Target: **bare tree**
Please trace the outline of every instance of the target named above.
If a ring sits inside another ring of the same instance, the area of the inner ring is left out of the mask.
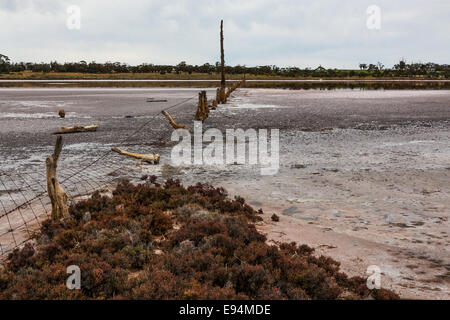
[[[10,62],[10,60],[8,56],[1,54],[0,55],[0,73],[3,72],[8,72],[8,66]]]

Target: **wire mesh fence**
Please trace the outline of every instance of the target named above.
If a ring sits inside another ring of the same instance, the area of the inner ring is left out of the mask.
[[[49,213],[50,201],[45,195],[45,187],[42,182],[42,177],[38,174],[25,174],[0,172],[0,179],[0,255],[4,256],[12,250],[27,241],[31,236],[33,231],[38,227],[40,222],[47,217]]]
[[[30,170],[16,170],[12,171],[0,170],[0,260],[4,260],[14,249],[18,248],[31,239],[44,220],[49,218],[51,213],[51,203],[47,193],[47,184],[45,163],[40,166],[34,167]],[[95,191],[104,190],[111,190],[122,178],[136,177],[140,172],[136,166],[124,165],[124,161],[107,148],[100,155],[83,163],[76,164],[72,162],[68,163],[62,162],[58,169],[58,176],[61,185],[71,201],[76,201],[90,195]],[[119,145],[126,145],[128,141],[144,129],[153,118],[138,126],[128,135],[116,143]],[[164,110],[170,110],[180,106],[195,98],[191,97],[168,107]],[[142,141],[143,145],[147,141]]]
[[[13,250],[19,247],[29,240],[33,234],[40,226],[42,221],[50,217],[51,209],[51,203],[47,193],[47,186],[45,168],[38,172],[24,172],[20,173],[0,172],[0,257],[4,258]],[[121,179],[132,175],[130,168],[109,162],[103,161],[87,167],[62,167],[58,174],[61,185],[71,201],[75,201],[91,194],[96,191],[109,190]]]

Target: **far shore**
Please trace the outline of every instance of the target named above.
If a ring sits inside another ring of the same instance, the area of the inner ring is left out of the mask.
[[[174,73],[104,73],[87,73],[65,72],[34,72],[27,71],[23,72],[15,72],[0,74],[0,81],[7,80],[111,80],[122,81],[126,80],[139,81],[148,81],[152,80],[163,81],[172,80],[207,81],[220,81],[221,78],[219,73],[190,73],[186,72]],[[421,75],[400,77],[366,76],[360,76],[342,77],[318,75],[313,77],[290,77],[278,75],[232,74],[227,74],[227,80],[241,80],[244,78],[248,80],[280,81],[375,81],[450,81],[450,79],[443,77],[434,77]]]
[[[221,83],[218,75],[201,74],[185,75],[171,74],[167,75],[151,74],[99,74],[27,73],[25,74],[6,74],[0,75],[0,88],[78,88],[122,88],[135,88],[170,87],[179,88],[183,87],[198,88],[211,88],[216,87]],[[335,78],[291,78],[272,76],[246,76],[246,88],[269,88],[299,90],[319,89],[323,90],[344,89],[387,90],[406,90],[413,89],[450,90],[450,79],[410,78],[375,78],[371,77]],[[243,79],[245,75],[234,75],[226,79],[229,84]]]

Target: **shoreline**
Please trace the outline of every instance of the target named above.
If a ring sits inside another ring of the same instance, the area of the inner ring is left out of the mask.
[[[216,83],[222,81],[219,79],[61,79],[57,78],[53,79],[8,79],[0,78],[0,83],[29,82],[76,82],[74,83],[83,82],[214,82]],[[246,79],[246,82],[321,82],[319,83],[326,82],[450,82],[450,79],[330,79],[326,78],[314,79],[297,79]],[[227,82],[238,82],[243,79],[228,79]]]
[[[398,293],[402,299],[413,300],[430,300],[434,299],[445,300],[449,299],[449,293],[425,283],[421,284],[415,281],[416,271],[427,269],[427,261],[419,259],[408,260],[399,271],[398,258],[406,253],[407,249],[387,246],[361,238],[343,233],[338,233],[327,228],[302,222],[293,218],[281,215],[279,223],[270,221],[270,217],[275,211],[266,209],[264,216],[264,223],[257,225],[257,229],[268,237],[268,243],[294,242],[299,245],[304,244],[314,248],[316,256],[328,256],[339,262],[342,272],[352,276],[366,276],[367,268],[372,265],[390,265],[388,269],[382,270],[381,287]]]

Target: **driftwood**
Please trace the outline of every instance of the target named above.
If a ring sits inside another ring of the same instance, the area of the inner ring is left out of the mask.
[[[203,121],[207,119],[209,115],[209,108],[206,93],[206,91],[201,91],[199,94],[199,98],[197,112],[195,116],[195,119],[198,121]]]
[[[57,131],[53,133],[55,134],[68,134],[72,133],[89,132],[97,131],[98,127],[98,125],[93,124],[95,125],[85,126],[80,126],[66,127],[62,127]]]
[[[119,148],[112,148],[111,150],[120,154],[140,160],[142,161],[140,162],[145,162],[153,164],[158,164],[160,160],[160,155],[158,154],[141,154],[129,152],[123,150]]]
[[[160,99],[148,98],[147,101],[148,102],[150,103],[155,102],[167,102],[167,99]]]
[[[170,115],[169,113],[163,110],[162,113],[167,118],[174,129],[186,129],[188,128],[184,125],[177,124]]]
[[[54,152],[51,156],[46,159],[46,166],[47,182],[48,194],[50,198],[51,202],[52,208],[51,216],[53,220],[57,220],[68,216],[69,214],[67,200],[68,202],[68,197],[60,185],[57,176],[57,164],[60,154],[62,150],[63,142],[63,138],[60,136],[58,136],[55,147]]]

